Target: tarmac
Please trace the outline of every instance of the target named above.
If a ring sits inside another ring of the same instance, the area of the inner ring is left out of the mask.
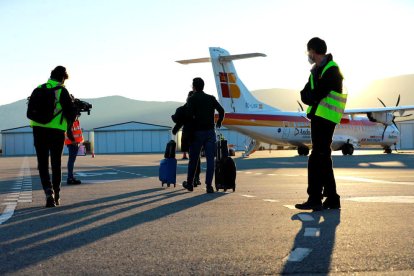
[[[414,275],[414,152],[384,154],[379,150],[356,150],[353,156],[342,156],[340,152],[335,152],[333,158],[338,193],[341,197],[341,209],[316,212],[296,210],[293,205],[307,200],[307,157],[297,155],[295,150],[256,152],[248,158],[242,158],[240,152],[236,153],[235,160],[237,167],[236,191],[218,192],[206,195],[204,184],[189,192],[180,185],[186,179],[187,161],[178,159],[177,186],[162,186],[158,178],[159,163],[163,154],[113,155],[79,156],[75,165],[76,177],[83,182],[79,185],[68,185],[63,181],[61,194],[62,206],[44,209],[45,197],[39,180],[36,157],[0,157],[0,275],[276,275],[283,274],[306,275]],[[62,160],[64,181],[66,177],[67,155]],[[205,175],[205,160],[202,160],[202,183]]]

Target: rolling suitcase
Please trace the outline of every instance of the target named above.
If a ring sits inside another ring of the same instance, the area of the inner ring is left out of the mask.
[[[176,179],[177,161],[175,157],[176,144],[174,140],[172,140],[167,143],[166,150],[164,156],[165,158],[160,162],[159,175],[159,180],[160,180],[163,187],[166,183],[168,188],[172,184],[174,184],[174,187],[176,187]]]
[[[216,150],[215,173],[215,186],[218,192],[221,188],[225,191],[232,188],[234,193],[236,186],[235,179],[236,181],[236,166],[234,161],[229,155],[227,144],[227,142],[222,135],[218,135],[218,140],[216,146]]]

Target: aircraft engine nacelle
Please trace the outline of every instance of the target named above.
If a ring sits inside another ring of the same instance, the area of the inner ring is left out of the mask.
[[[366,114],[368,115],[367,116],[371,122],[376,122],[381,123],[388,126],[389,125],[393,124],[393,121],[394,117],[392,113],[388,112],[370,112]]]

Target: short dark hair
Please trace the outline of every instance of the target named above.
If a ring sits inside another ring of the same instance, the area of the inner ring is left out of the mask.
[[[315,54],[326,54],[327,50],[327,46],[324,40],[321,39],[317,37],[313,37],[315,38],[310,39],[308,43],[307,44],[307,50],[313,50],[317,53]]]
[[[52,79],[61,82],[66,79],[68,79],[68,75],[65,67],[61,66],[57,66],[56,68],[51,71],[50,79]]]
[[[203,91],[204,87],[204,83],[203,79],[202,79],[198,77],[193,79],[193,83],[192,84],[194,88],[197,92]]]

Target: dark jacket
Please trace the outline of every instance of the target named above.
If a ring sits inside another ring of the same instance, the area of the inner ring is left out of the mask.
[[[314,117],[317,107],[320,101],[324,98],[332,91],[342,93],[342,85],[343,77],[338,67],[331,67],[327,70],[325,72],[321,78],[321,76],[323,69],[327,63],[331,61],[333,58],[331,54],[328,54],[320,66],[314,66],[311,71],[311,72],[314,77],[314,90],[311,90],[310,78],[304,88],[300,93],[302,102],[307,105],[312,106],[311,112],[307,115],[310,119]]]
[[[221,124],[224,118],[224,110],[222,106],[218,102],[214,96],[205,93],[202,91],[200,92],[195,92],[188,100],[188,115],[192,121],[192,125],[195,131],[200,130],[207,130],[214,129],[215,126],[214,121],[214,114],[217,109],[219,116],[217,123],[217,127],[221,126]]]
[[[192,130],[191,125],[191,121],[189,117],[188,116],[188,112],[187,103],[182,106],[178,107],[175,112],[171,117],[175,125],[172,130],[172,132],[174,135],[178,132],[181,127],[183,127],[183,132],[191,131]]]

